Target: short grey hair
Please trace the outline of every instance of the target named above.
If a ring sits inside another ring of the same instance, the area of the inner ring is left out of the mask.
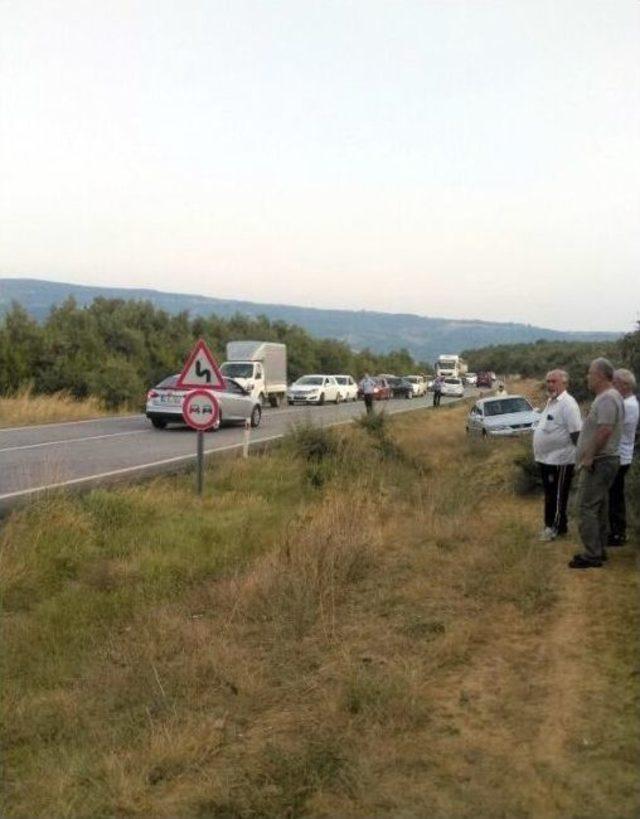
[[[600,372],[607,380],[612,381],[614,374],[614,367],[608,359],[603,357],[598,357],[591,362],[591,366]]]
[[[614,379],[619,381],[628,387],[631,391],[635,392],[637,385],[636,378],[633,372],[625,368],[621,368],[614,371]]]
[[[569,382],[569,375],[567,371],[561,369],[555,368],[546,373],[546,377],[547,379],[550,375],[557,374],[566,386]]]

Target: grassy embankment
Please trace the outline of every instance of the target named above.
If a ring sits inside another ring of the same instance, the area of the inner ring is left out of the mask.
[[[303,430],[271,454],[215,464],[202,502],[195,498],[188,475],[81,497],[57,496],[11,516],[1,533],[4,622],[4,814],[10,816],[303,816],[633,816],[638,814],[637,584],[632,547],[619,551],[602,571],[569,572],[565,567],[576,543],[537,544],[541,501],[514,496],[514,445],[466,441],[461,406],[395,418],[390,429],[351,427],[332,433]]]
[[[0,396],[0,428],[82,420],[96,418],[104,416],[122,414],[112,411],[108,411],[99,400],[93,397],[82,400],[75,399],[69,393],[61,392],[49,395],[34,395],[31,388],[25,388],[12,395]]]

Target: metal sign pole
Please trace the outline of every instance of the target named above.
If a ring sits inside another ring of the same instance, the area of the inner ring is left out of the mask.
[[[203,479],[204,457],[204,432],[198,429],[197,434],[197,492],[200,497],[203,492]]]

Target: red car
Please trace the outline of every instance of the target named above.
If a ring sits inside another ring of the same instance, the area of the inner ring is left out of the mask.
[[[392,390],[385,377],[376,377],[374,380],[376,384],[374,389],[373,400],[389,400],[392,396]],[[358,392],[358,398],[362,399],[363,395],[362,391],[359,387]]]
[[[493,384],[492,372],[488,371],[482,371],[477,373],[477,378],[476,387],[486,387],[491,388]]]

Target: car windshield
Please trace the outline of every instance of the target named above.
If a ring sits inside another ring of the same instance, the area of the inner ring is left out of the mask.
[[[348,384],[348,378],[343,376],[335,376],[336,380],[339,384],[346,385]]]
[[[224,375],[230,378],[249,378],[253,377],[253,364],[249,363],[238,363],[228,362],[223,364],[221,369]]]
[[[454,385],[460,385],[461,383],[459,379],[455,378],[445,378],[444,383]]]
[[[512,397],[488,402],[484,404],[484,411],[485,415],[491,417],[506,414],[531,411],[532,407],[527,400],[521,397]]]
[[[418,383],[419,380],[418,377],[414,376],[405,376],[404,379],[412,383]]]
[[[245,395],[246,393],[245,389],[241,385],[235,381],[226,377],[222,377],[225,385],[225,391]]]
[[[323,381],[323,376],[303,376],[295,383],[298,385],[322,385]]]
[[[387,379],[388,384],[392,386],[397,386],[401,384],[401,379],[396,377],[391,377]]]

